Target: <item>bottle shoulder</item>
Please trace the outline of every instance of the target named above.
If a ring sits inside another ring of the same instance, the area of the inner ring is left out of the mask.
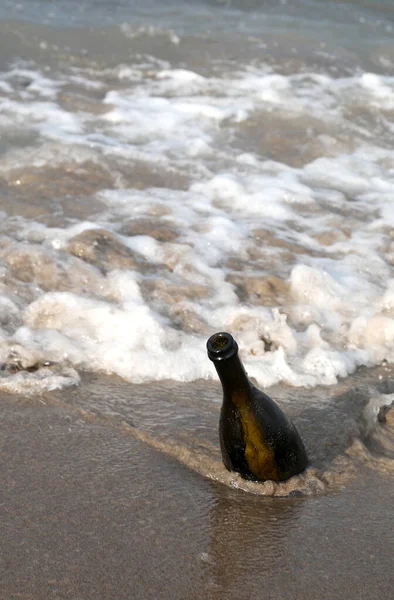
[[[247,401],[249,404],[251,409],[258,412],[262,412],[264,416],[269,417],[271,416],[276,419],[283,419],[287,420],[286,416],[276,402],[267,394],[257,387],[256,387],[251,382],[247,393],[248,397]]]

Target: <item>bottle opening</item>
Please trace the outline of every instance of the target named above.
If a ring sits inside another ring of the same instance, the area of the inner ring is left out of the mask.
[[[235,340],[229,333],[225,332],[220,332],[215,334],[209,338],[207,343],[208,357],[213,361],[218,361],[227,359],[234,355],[238,352],[238,346]]]

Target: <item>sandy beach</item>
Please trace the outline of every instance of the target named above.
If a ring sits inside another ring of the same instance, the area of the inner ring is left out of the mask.
[[[394,4],[372,0],[226,0],[55,0],[4,0],[0,7],[0,600],[376,600],[393,596],[394,419],[380,410],[394,401],[394,149]],[[206,339],[219,330],[233,334],[249,376],[285,410],[303,439],[312,466],[301,475],[281,484],[247,482],[224,469],[219,449],[218,428],[222,391],[206,351]]]
[[[85,388],[34,398],[2,397],[1,444],[1,497],[0,510],[1,582],[0,599],[45,599],[49,598],[98,599],[243,599],[369,599],[390,596],[394,545],[392,522],[393,475],[371,466],[361,468],[346,484],[311,497],[272,498],[254,495],[207,479],[168,455],[137,439],[117,416],[99,414],[83,409],[83,396],[99,388],[103,397],[119,397],[119,390],[110,379],[96,377]]]

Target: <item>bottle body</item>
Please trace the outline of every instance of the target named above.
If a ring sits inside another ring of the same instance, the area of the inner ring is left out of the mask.
[[[228,470],[238,472],[246,479],[261,481],[269,480],[282,481],[302,472],[308,465],[308,458],[302,441],[294,425],[271,398],[252,384],[248,377],[238,356],[238,346],[229,333],[219,333],[211,337],[207,344],[209,357],[214,363],[223,387],[223,401],[219,425],[219,433],[223,462]]]

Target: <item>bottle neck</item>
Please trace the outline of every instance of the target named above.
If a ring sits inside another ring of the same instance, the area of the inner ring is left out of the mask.
[[[222,384],[224,395],[231,395],[232,392],[237,391],[245,390],[250,388],[250,382],[243,365],[237,354],[227,359],[220,361],[215,361],[214,364],[219,377]]]

